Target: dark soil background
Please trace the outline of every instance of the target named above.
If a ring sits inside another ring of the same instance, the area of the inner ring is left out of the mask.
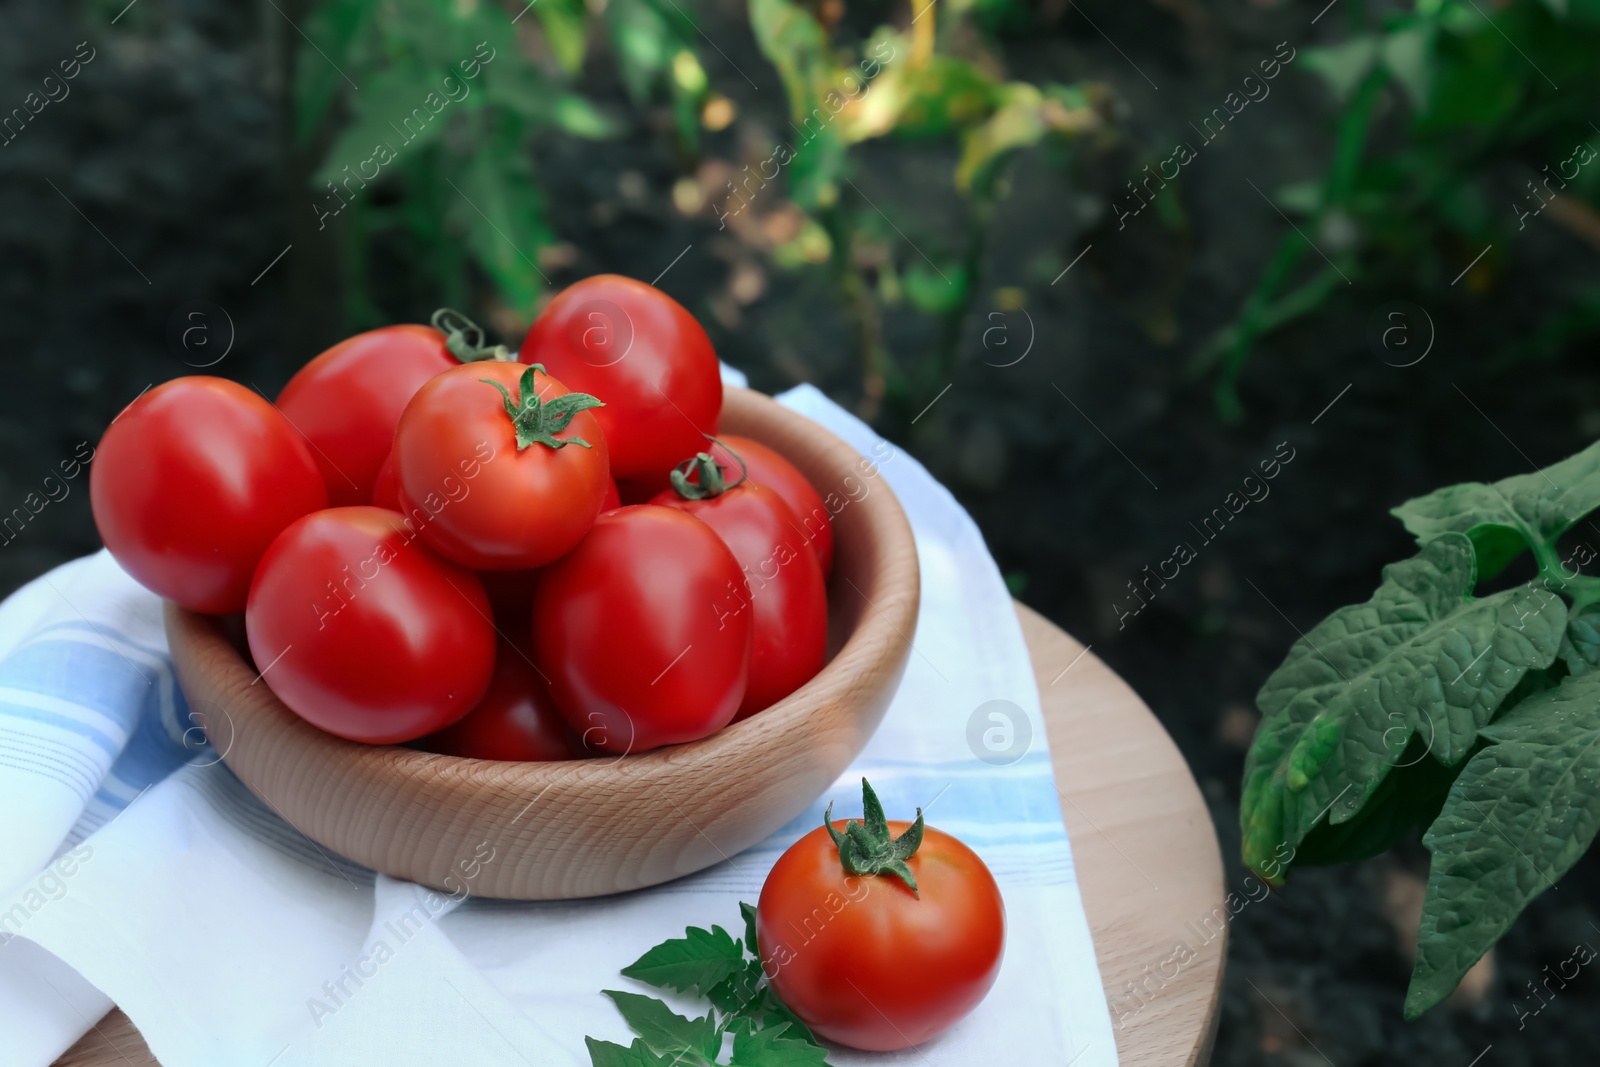
[[[1411,551],[1388,507],[1446,483],[1514,474],[1568,455],[1600,435],[1600,368],[1578,351],[1551,362],[1494,368],[1492,358],[1557,288],[1594,270],[1594,250],[1541,223],[1426,308],[1437,336],[1426,360],[1398,369],[1367,344],[1368,324],[1379,307],[1417,294],[1348,286],[1325,313],[1263,342],[1243,378],[1244,420],[1226,426],[1211,403],[1212,378],[1187,373],[1188,354],[1235,315],[1288,223],[1257,193],[1318,175],[1329,159],[1332,107],[1316,79],[1293,66],[1177,179],[1185,222],[1167,227],[1148,212],[1119,229],[1108,203],[1142,162],[1159,159],[1283,40],[1298,48],[1340,37],[1339,17],[1310,22],[1321,5],[1166,0],[1100,3],[1088,14],[1058,4],[1035,31],[1004,46],[1010,75],[1036,81],[1101,80],[1114,88],[1129,141],[1122,158],[1082,166],[1071,182],[1037,155],[1019,159],[987,249],[984,280],[949,391],[912,424],[943,383],[881,413],[877,426],[923,461],[970,508],[1018,596],[1088,643],[1144,696],[1184,751],[1211,806],[1236,889],[1239,776],[1255,723],[1254,692],[1297,635],[1335,607],[1368,595],[1382,565]],[[232,350],[211,370],[274,394],[300,364],[342,334],[328,287],[336,251],[307,226],[309,199],[286,161],[281,85],[296,33],[272,6],[142,0],[111,24],[121,6],[12,0],[0,40],[0,112],[10,110],[86,38],[97,51],[64,100],[51,105],[0,153],[0,313],[6,335],[0,407],[0,510],[10,510],[140,391]],[[1409,1025],[1400,1016],[1426,854],[1418,846],[1354,867],[1306,872],[1234,920],[1216,1064],[1531,1064],[1592,1062],[1600,1040],[1600,980],[1587,971],[1521,1027],[1513,1006],[1537,1007],[1526,985],[1584,941],[1600,945],[1590,860],[1532,906],[1458,1000]],[[564,249],[544,263],[558,285],[604,269],[650,279],[691,246],[659,284],[705,321],[722,356],[770,392],[807,380],[856,407],[863,379],[832,290],[818,271],[780,271],[763,251],[674,206],[673,185],[693,173],[661,134],[664,116],[630,111],[603,49],[585,72],[585,90],[637,123],[627,136],[601,143],[552,138],[533,146]],[[703,50],[713,83],[739,104],[739,122],[708,138],[700,172],[714,191],[746,141],[783,125],[782,91],[733,0],[697,0],[692,6],[725,56]],[[919,246],[949,247],[957,208],[946,149],[872,144],[861,149],[853,180]],[[84,477],[0,551],[0,587],[8,591],[59,562],[97,549]],[[1269,489],[1203,548],[1193,528],[1278,450],[1293,455]],[[887,317],[888,346],[908,369],[934,341],[930,321],[901,308]],[[1185,540],[1199,555],[1135,616],[1128,588]],[[171,322],[209,303],[215,346],[202,354],[172,342]],[[424,321],[434,303],[397,281],[382,299],[396,321]],[[1014,348],[994,348],[996,322]]]

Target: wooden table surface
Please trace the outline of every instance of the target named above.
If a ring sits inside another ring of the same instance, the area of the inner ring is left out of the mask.
[[[1123,681],[1083,645],[1020,603],[1017,609],[1036,674],[1063,812],[1123,1067],[1190,1067],[1208,1061],[1216,1025],[1227,934],[1221,857],[1208,810],[1182,756],[1150,710]],[[127,1016],[114,1009],[57,1063],[56,1067],[150,1067],[157,1064]]]

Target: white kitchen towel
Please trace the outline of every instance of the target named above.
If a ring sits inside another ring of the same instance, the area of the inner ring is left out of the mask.
[[[925,807],[929,822],[967,841],[995,872],[1007,905],[1008,939],[999,982],[978,1009],[932,1043],[896,1054],[831,1053],[834,1064],[1116,1065],[1116,1046],[1058,804],[1032,670],[1008,593],[972,519],[918,463],[808,386],[779,398],[848,440],[865,458],[857,476],[834,488],[836,512],[888,482],[911,518],[922,572],[922,607],[904,680],[869,747],[823,798],[769,840],[699,874],[656,888],[597,900],[559,903],[458,902],[343,861],[304,837],[234,779],[205,742],[171,675],[157,599],[141,589],[103,553],[59,567],[0,604],[0,1065],[44,1067],[115,1003],[129,1015],[165,1067],[299,1067],[303,1065],[587,1065],[584,1035],[628,1044],[630,1034],[601,988],[646,990],[617,973],[646,949],[695,925],[740,929],[739,900],[754,902],[766,873],[785,847],[817,824],[829,799],[840,816],[859,814],[861,776],[870,777],[891,816]]]

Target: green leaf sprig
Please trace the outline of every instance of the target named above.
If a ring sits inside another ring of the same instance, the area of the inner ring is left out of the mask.
[[[1421,825],[1432,862],[1405,1014],[1412,1019],[1443,1000],[1532,900],[1565,873],[1600,833],[1600,642],[1600,578],[1580,572],[1600,554],[1584,545],[1563,558],[1557,541],[1600,507],[1599,443],[1544,470],[1501,480],[1448,487],[1393,509],[1421,546],[1417,556],[1384,568],[1382,584],[1367,602],[1340,608],[1299,640],[1257,695],[1264,718],[1247,759],[1241,813],[1244,862],[1278,884],[1284,847],[1300,866],[1375,856]],[[1476,587],[1530,552],[1539,573],[1526,582],[1479,598]]]
[[[827,1053],[804,1024],[779,1000],[765,976],[757,948],[754,906],[740,903],[746,931],[741,942],[719,926],[686,929],[684,938],[671,939],[655,946],[620,973],[647,985],[694,996],[710,1005],[705,1015],[694,1018],[679,1015],[658,998],[623,991],[605,990],[636,1037],[629,1046],[585,1037],[594,1067],[827,1067]]]

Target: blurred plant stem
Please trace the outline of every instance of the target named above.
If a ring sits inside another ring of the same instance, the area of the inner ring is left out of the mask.
[[[872,289],[856,261],[854,248],[855,230],[842,203],[837,201],[818,212],[819,221],[830,240],[829,266],[835,286],[843,299],[863,365],[862,395],[857,414],[869,423],[877,417],[894,371],[883,339],[882,310]]]

